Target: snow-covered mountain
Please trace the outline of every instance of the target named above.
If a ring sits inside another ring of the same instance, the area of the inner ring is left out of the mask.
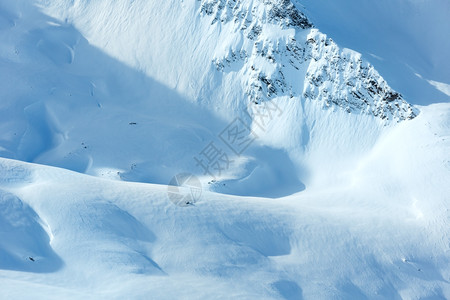
[[[320,1],[314,5],[307,1],[269,0],[231,0],[135,1],[4,0],[0,4],[0,275],[5,297],[22,298],[31,294],[18,286],[34,289],[44,298],[117,297],[152,298],[259,298],[401,298],[450,297],[449,183],[450,179],[450,107],[448,102],[419,107],[409,104],[360,53],[342,47],[321,31]],[[190,174],[196,193],[196,205],[177,206],[172,203],[179,190],[165,186],[180,180],[177,174]],[[414,103],[437,102],[425,99]]]
[[[216,51],[226,53],[224,57],[215,57],[215,63],[217,70],[243,76],[243,88],[251,101],[257,103],[282,96],[296,97],[314,101],[320,101],[322,105],[327,107],[335,105],[344,109],[348,112],[366,113],[384,118],[401,120],[414,118],[417,111],[407,104],[398,93],[392,90],[371,65],[363,62],[360,54],[347,50],[343,51],[329,38],[317,31],[303,13],[298,10],[290,1],[251,1],[245,2],[232,1],[212,1],[202,1],[200,12],[210,16],[212,26],[221,21],[216,27],[225,27],[229,21],[233,25],[226,29],[229,33],[226,38],[235,41],[231,43],[223,42],[225,49],[216,49]],[[233,33],[238,36],[233,38]]]
[[[245,96],[254,102],[285,96],[321,101],[324,106],[338,106],[347,111],[366,112],[384,118],[401,120],[414,117],[417,111],[407,104],[397,92],[393,91],[374,69],[357,54],[347,50],[342,50],[330,39],[316,30],[306,16],[289,1],[241,1],[231,0],[225,1],[211,0],[171,3],[165,5],[130,2],[115,4],[102,1],[71,6],[70,2],[56,0],[52,11],[54,15],[74,21],[89,36],[94,34],[91,41],[102,48],[143,69],[147,74],[154,75],[162,82],[174,87],[183,94],[189,93],[193,101],[224,102],[221,98],[229,94],[231,89],[238,90],[241,97],[232,97],[233,101],[246,104]],[[145,34],[146,28],[151,28],[162,27],[164,41],[157,42]],[[147,10],[161,12],[147,20],[145,14],[130,15],[136,10],[141,12]],[[193,26],[180,26],[180,22],[171,22],[170,18],[179,19],[189,19]],[[103,16],[98,16],[94,24],[89,12],[95,13],[100,7],[105,11]],[[121,18],[109,18],[108,12],[121,10]],[[155,49],[141,54],[138,44],[142,44]],[[138,31],[138,39],[130,37],[128,33]],[[209,90],[225,90],[214,96]],[[168,65],[176,74],[168,76]],[[214,74],[212,67],[225,74]],[[160,59],[165,62],[157,65],[153,62]],[[179,49],[188,54],[181,57]],[[170,43],[172,50],[164,47]],[[185,73],[185,68],[193,70]],[[157,73],[154,68],[161,69]],[[97,31],[99,25],[102,29]]]
[[[331,40],[312,27],[306,16],[288,1],[233,1],[148,3],[143,1],[96,2],[43,1],[40,9],[58,19],[53,19],[20,2],[15,4],[39,22],[29,23],[10,13],[11,30],[5,32],[9,37],[5,53],[9,58],[5,74],[14,74],[21,68],[31,69],[19,82],[22,86],[8,98],[7,111],[25,111],[6,115],[10,129],[2,147],[6,157],[58,166],[95,175],[108,174],[128,180],[167,184],[174,173],[200,171],[193,158],[237,116],[258,138],[255,144],[260,149],[270,145],[273,150],[255,150],[260,154],[246,152],[247,157],[235,159],[231,174],[224,174],[224,179],[259,181],[251,176],[256,166],[271,170],[282,170],[278,161],[265,159],[267,155],[293,162],[297,167],[286,177],[299,178],[297,186],[313,182],[316,178],[325,183],[330,174],[329,169],[342,170],[352,161],[372,146],[387,125],[416,117],[418,110],[405,102],[359,54],[346,49],[342,50]],[[287,189],[282,184],[287,178],[275,179],[268,189]],[[166,138],[172,135],[179,137],[180,123],[185,128],[183,140]],[[4,85],[11,85],[19,80],[9,75]],[[34,74],[33,68],[42,71],[38,79]],[[172,117],[178,119],[178,125],[171,122]],[[97,135],[85,135],[95,129]],[[175,153],[167,149],[182,149]],[[40,89],[31,90],[36,83]],[[333,152],[325,157],[323,152]],[[121,61],[115,62],[109,55]]]

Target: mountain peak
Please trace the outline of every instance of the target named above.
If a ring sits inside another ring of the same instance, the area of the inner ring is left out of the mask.
[[[418,110],[404,100],[402,95],[392,89],[373,67],[362,59],[360,54],[346,49],[342,49],[330,38],[313,27],[307,16],[288,0],[241,1],[233,0],[202,0],[199,13],[209,20],[212,26],[226,26],[231,22],[236,43],[232,44],[219,42],[217,47],[223,47],[216,52],[225,54],[212,59],[217,71],[226,73],[235,72],[245,77],[242,82],[249,101],[257,104],[261,102],[284,96],[300,98],[305,101],[314,101],[320,103],[324,108],[337,107],[351,113],[364,113],[386,120],[400,121],[414,118],[418,114]]]

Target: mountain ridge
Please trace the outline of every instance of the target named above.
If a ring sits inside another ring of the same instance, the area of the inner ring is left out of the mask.
[[[418,110],[404,100],[401,94],[395,92],[370,64],[362,59],[360,54],[339,48],[333,40],[315,29],[305,14],[298,10],[290,0],[266,1],[256,1],[216,0],[202,0],[199,13],[204,17],[209,17],[212,27],[217,23],[234,23],[235,33],[243,35],[237,45],[230,45],[229,49],[221,50],[227,54],[222,57],[216,57],[213,61],[218,71],[227,72],[233,62],[242,61],[242,71],[251,70],[243,88],[253,104],[279,96],[300,97],[320,102],[323,107],[337,106],[349,112],[362,112],[383,119],[400,121],[414,118],[418,114]],[[285,76],[298,77],[305,76],[302,92],[294,87],[293,79]],[[268,27],[268,23],[282,27],[275,38],[263,31],[276,30]],[[297,31],[310,30],[307,35],[283,31],[292,27]],[[301,35],[303,39],[296,40]],[[239,43],[243,46],[239,50]],[[269,68],[269,72],[262,71]],[[272,65],[268,67],[263,64]],[[262,8],[258,5],[262,3]]]

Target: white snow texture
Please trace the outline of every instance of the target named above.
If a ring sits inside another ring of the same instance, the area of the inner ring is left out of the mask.
[[[440,299],[450,299],[450,77],[448,64],[450,21],[450,5],[445,0],[413,1],[295,0],[1,0],[0,5],[0,299]]]

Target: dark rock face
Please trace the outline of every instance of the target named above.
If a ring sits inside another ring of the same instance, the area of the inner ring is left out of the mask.
[[[267,14],[266,19],[270,22],[279,24],[286,27],[295,27],[301,29],[313,28],[313,24],[309,21],[307,17],[294,6],[290,0],[255,0],[255,3],[251,3],[254,9],[255,5],[256,4],[264,5],[267,9]],[[256,17],[255,10],[246,11],[242,9],[248,4],[241,0],[197,0],[201,2],[200,11],[202,15],[214,16],[212,23],[213,24],[219,21],[222,22],[228,22],[232,20],[236,23],[244,18],[249,17],[249,12],[254,17]]]
[[[274,20],[280,23],[285,23],[286,26],[291,27],[295,27],[303,29],[312,28],[313,24],[308,20],[306,16],[295,7],[290,0],[282,0],[280,1],[264,1],[267,5],[272,6],[269,12],[269,19]]]

